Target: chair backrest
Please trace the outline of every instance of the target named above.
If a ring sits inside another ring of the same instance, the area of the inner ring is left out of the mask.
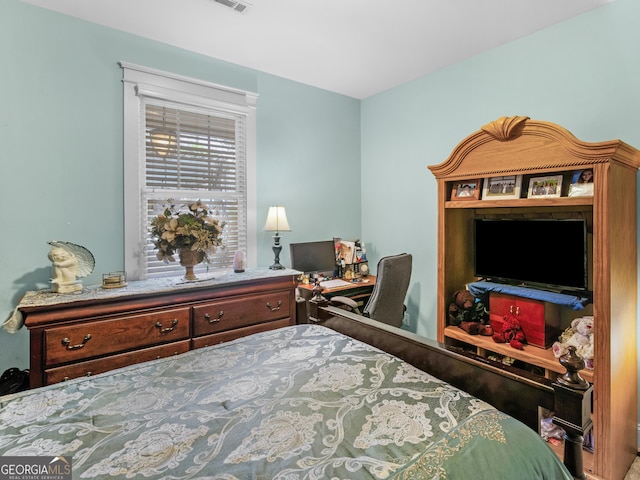
[[[405,308],[404,303],[410,280],[412,267],[412,254],[403,253],[396,255],[384,257],[378,262],[376,274],[377,278],[373,291],[363,311],[364,314],[375,320],[398,327],[402,326]]]

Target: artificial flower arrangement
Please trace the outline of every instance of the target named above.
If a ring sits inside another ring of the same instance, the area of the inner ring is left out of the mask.
[[[151,221],[151,236],[155,247],[158,251],[157,258],[165,263],[176,261],[174,254],[182,249],[196,251],[201,253],[205,262],[209,262],[208,253],[216,252],[216,247],[224,247],[221,236],[225,223],[208,215],[211,213],[207,205],[199,201],[189,204],[187,211],[180,210],[188,206],[182,204],[179,209],[172,203],[165,210]]]

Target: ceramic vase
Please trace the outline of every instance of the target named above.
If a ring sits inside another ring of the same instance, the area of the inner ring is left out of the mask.
[[[202,262],[204,258],[204,253],[200,251],[196,251],[188,249],[180,249],[179,254],[180,264],[185,267],[185,272],[184,279],[189,281],[198,280],[198,278],[194,272],[194,266]]]

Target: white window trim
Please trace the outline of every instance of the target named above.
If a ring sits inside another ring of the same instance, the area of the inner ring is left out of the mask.
[[[145,277],[140,258],[144,250],[140,228],[140,216],[144,215],[140,193],[144,180],[141,158],[145,155],[144,148],[142,106],[140,96],[169,100],[191,106],[205,106],[246,115],[247,225],[247,266],[254,268],[257,264],[256,160],[256,108],[257,94],[227,87],[199,80],[125,62],[118,62],[123,70],[124,96],[124,228],[124,266],[128,278],[132,280],[141,279]]]

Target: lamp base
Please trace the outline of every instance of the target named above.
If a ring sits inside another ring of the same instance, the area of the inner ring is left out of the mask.
[[[274,244],[272,247],[274,254],[274,262],[269,268],[273,270],[279,270],[287,268],[280,264],[279,257],[282,247],[279,242],[280,238],[277,234],[273,237],[274,239]]]

